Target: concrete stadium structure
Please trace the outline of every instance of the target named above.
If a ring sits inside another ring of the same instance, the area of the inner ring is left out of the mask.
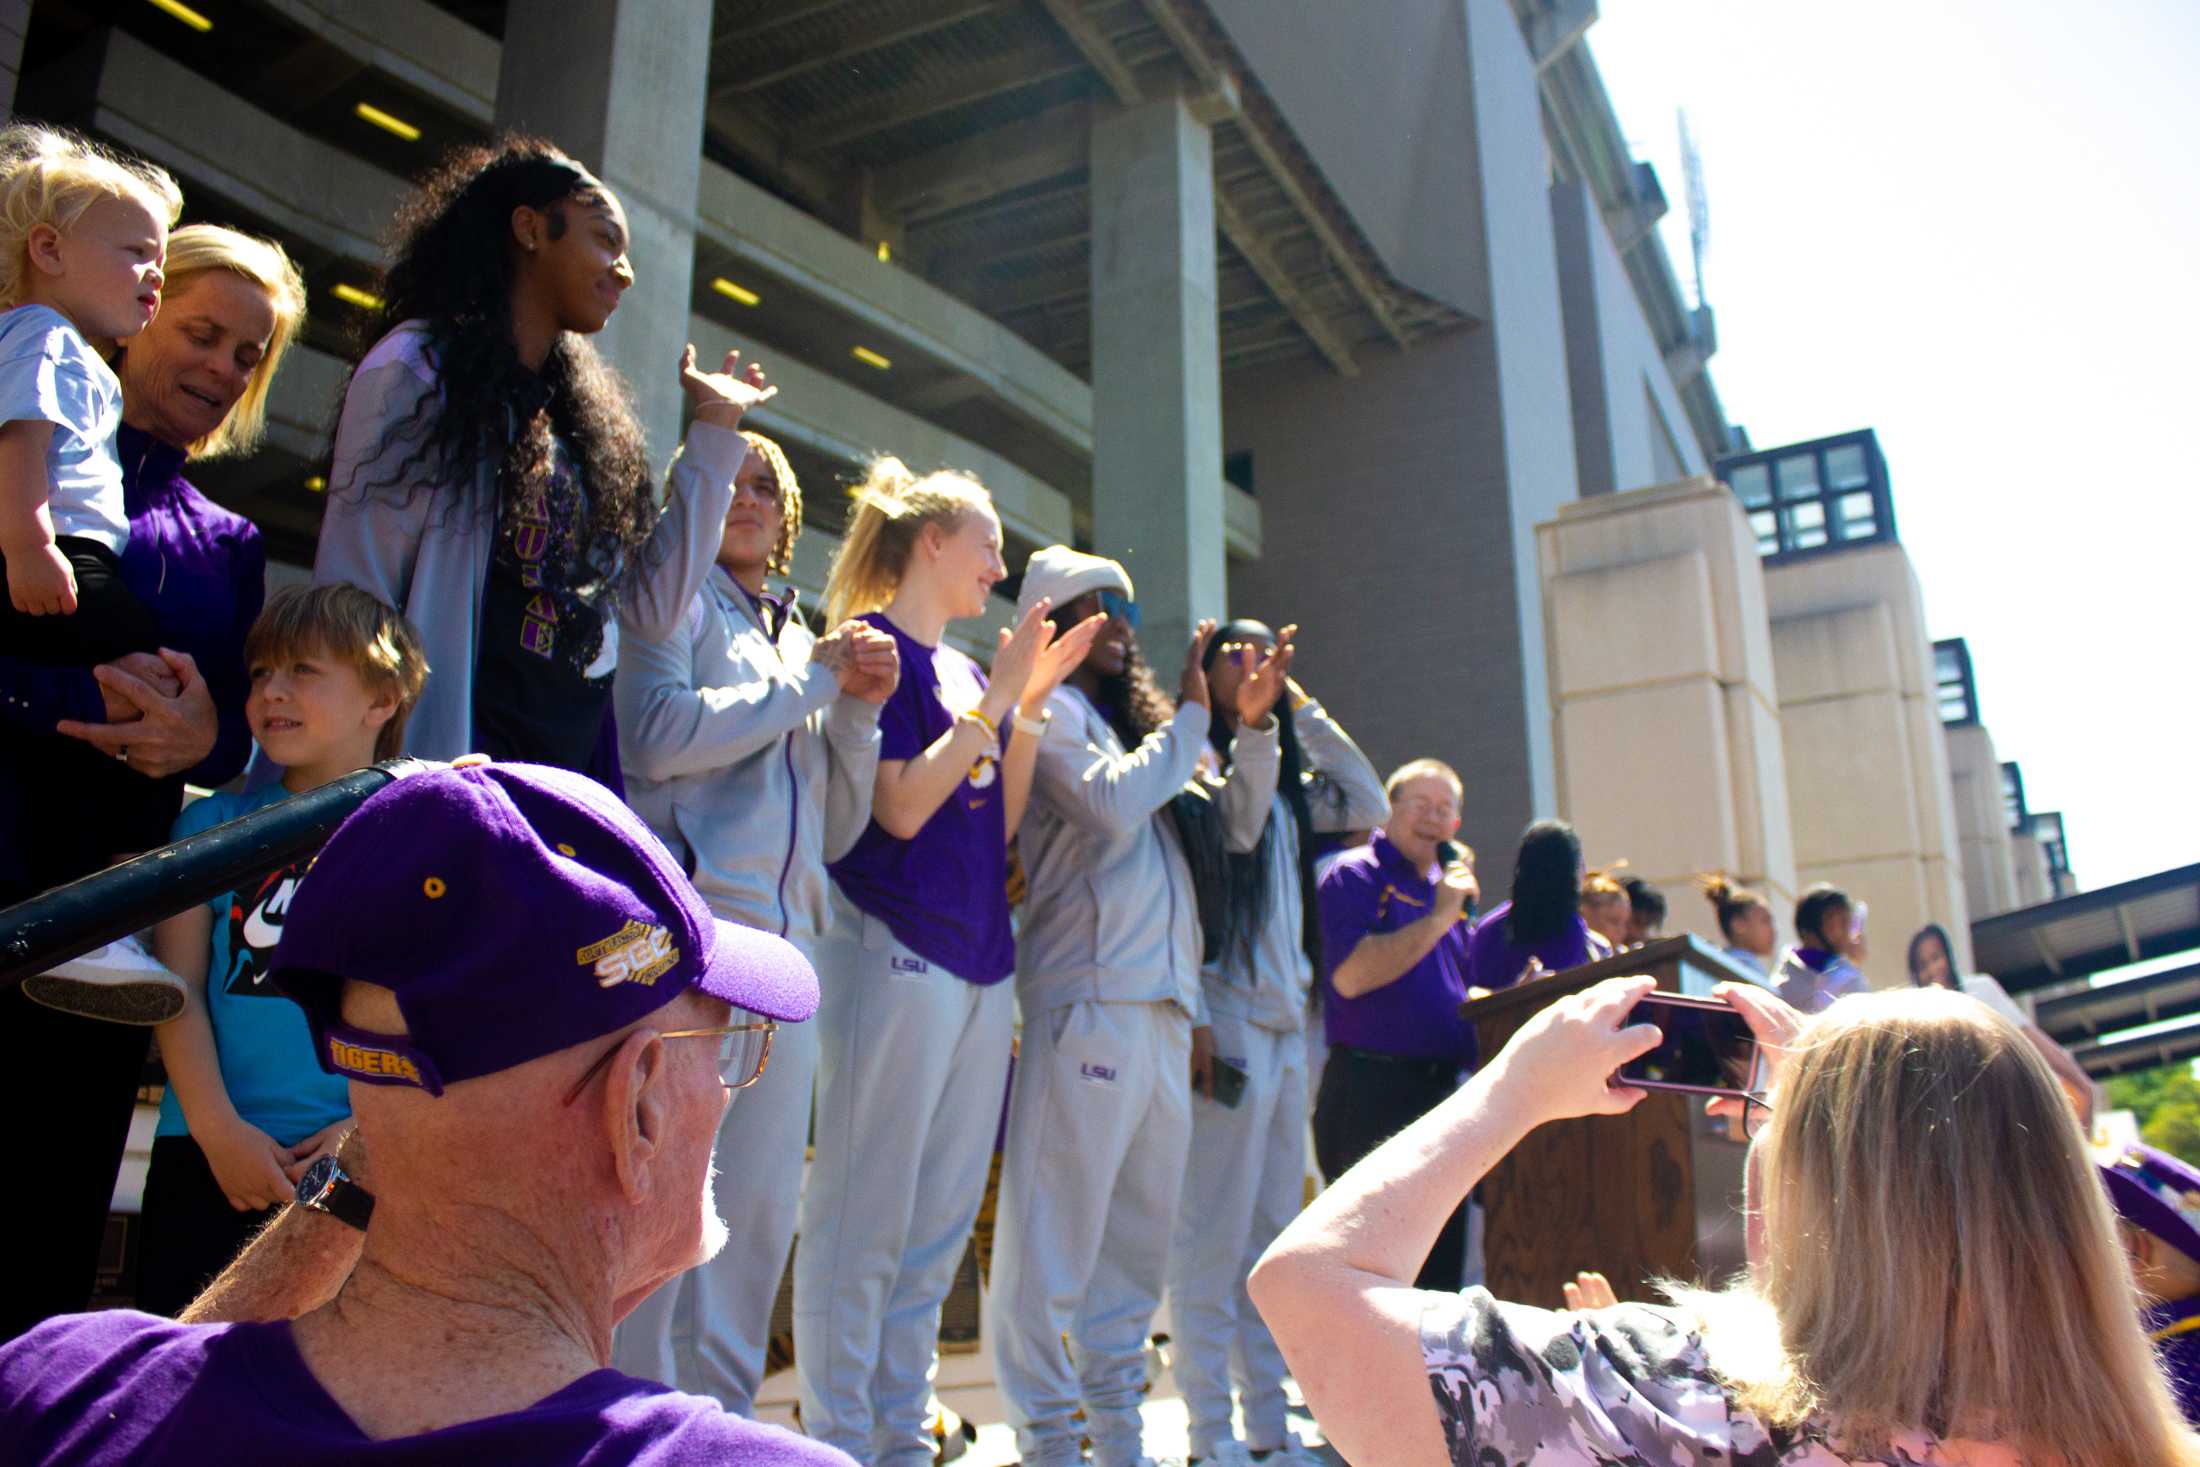
[[[1234,0],[17,0],[0,4],[0,59],[14,62],[17,111],[82,126],[165,164],[185,186],[188,215],[274,234],[307,266],[314,313],[306,346],[278,382],[272,447],[247,464],[205,466],[204,486],[263,525],[278,563],[310,564],[331,417],[385,227],[407,181],[447,146],[519,125],[553,136],[619,189],[633,220],[638,281],[601,343],[634,384],[660,459],[679,433],[678,346],[754,351],[784,388],[756,424],[786,442],[810,491],[797,583],[818,588],[843,508],[829,487],[878,451],[977,472],[1000,502],[1015,569],[1030,548],[1063,539],[1125,559],[1147,610],[1145,641],[1166,682],[1191,619],[1230,610],[1303,625],[1305,675],[1382,763],[1436,753],[1469,773],[1467,834],[1500,885],[1521,825],[1557,801],[1533,528],[1576,498],[1696,475],[1737,446],[1706,369],[1710,314],[1687,303],[1654,225],[1667,206],[1655,175],[1633,160],[1585,46],[1594,0],[1386,0],[1380,5]]]

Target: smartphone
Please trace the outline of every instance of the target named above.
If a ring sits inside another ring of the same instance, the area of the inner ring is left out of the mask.
[[[1221,1056],[1215,1056],[1211,1062],[1210,1094],[1215,1101],[1229,1108],[1235,1108],[1243,1101],[1248,1081],[1247,1071]]]
[[[1664,1036],[1656,1048],[1621,1067],[1613,1083],[1649,1089],[1723,1096],[1749,1096],[1757,1081],[1758,1045],[1742,1014],[1722,1000],[1656,992],[1646,995],[1630,1014],[1628,1023],[1656,1023]]]

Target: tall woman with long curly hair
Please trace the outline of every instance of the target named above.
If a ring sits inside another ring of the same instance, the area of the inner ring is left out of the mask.
[[[398,214],[381,306],[344,396],[314,578],[354,582],[403,610],[420,630],[433,673],[406,733],[406,753],[440,759],[474,751],[574,768],[620,787],[611,700],[620,613],[644,637],[675,629],[709,572],[747,446],[738,430],[745,410],[772,394],[754,364],[741,376],[733,353],[716,374],[697,370],[691,345],[678,368],[695,419],[670,474],[670,500],[662,507],[624,381],[590,345],[632,283],[627,220],[616,196],[579,164],[541,139],[514,136],[452,154]]]

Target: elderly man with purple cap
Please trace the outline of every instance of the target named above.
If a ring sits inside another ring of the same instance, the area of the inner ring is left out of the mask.
[[[786,941],[715,918],[661,845],[615,797],[584,777],[540,766],[467,762],[401,779],[365,803],[331,838],[294,897],[272,975],[306,1010],[321,1065],[349,1078],[358,1135],[304,1177],[299,1198],[179,1322],[123,1311],[54,1319],[0,1351],[0,1437],[16,1460],[50,1463],[411,1463],[846,1464],[842,1453],[609,1368],[614,1324],[657,1285],[713,1253],[727,1233],[711,1193],[711,1153],[724,1107],[762,1072],[777,1024],[808,1019],[819,1000],[814,972]]]
[[[2100,1169],[2111,1200],[2119,1216],[2137,1287],[2147,1301],[2144,1324],[2187,1421],[2200,1426],[2200,1225],[2200,1171],[2178,1158],[2149,1146],[2134,1143]]]

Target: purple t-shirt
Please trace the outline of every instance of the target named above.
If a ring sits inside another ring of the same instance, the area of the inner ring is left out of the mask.
[[[827,869],[855,907],[885,922],[896,939],[918,956],[976,984],[997,984],[1014,970],[1014,948],[1006,890],[1006,834],[999,764],[982,757],[912,840],[896,839],[873,820],[853,848]],[[900,655],[899,685],[880,711],[881,761],[908,760],[920,755],[952,727],[959,714],[978,706],[987,684],[974,660],[949,646],[930,647],[911,638],[880,612],[861,618],[895,637]],[[1011,726],[1000,729],[1004,751]]]
[[[1462,916],[1428,954],[1396,981],[1355,998],[1344,997],[1323,977],[1325,1031],[1328,1043],[1401,1057],[1457,1060],[1464,1067],[1475,1059],[1474,1034],[1457,1013],[1465,997],[1469,922]],[[1332,967],[1344,960],[1365,936],[1397,930],[1427,915],[1435,891],[1430,873],[1417,870],[1378,830],[1367,846],[1343,853],[1319,880],[1318,893],[1324,950]]]
[[[1513,904],[1508,900],[1491,909],[1478,924],[1469,943],[1469,982],[1493,990],[1508,988],[1520,980],[1531,959],[1538,959],[1553,974],[1588,962],[1590,955],[1588,926],[1578,913],[1572,914],[1559,929],[1529,943],[1516,942],[1505,929]]]
[[[847,1467],[851,1459],[826,1445],[726,1413],[717,1403],[606,1369],[592,1372],[527,1408],[410,1438],[368,1439],[323,1388],[296,1350],[290,1324],[188,1325],[131,1311],[117,1310],[52,1319],[0,1349],[0,1459],[60,1467],[220,1463],[227,1467],[307,1463],[330,1467],[348,1464],[561,1463],[781,1467]]]

